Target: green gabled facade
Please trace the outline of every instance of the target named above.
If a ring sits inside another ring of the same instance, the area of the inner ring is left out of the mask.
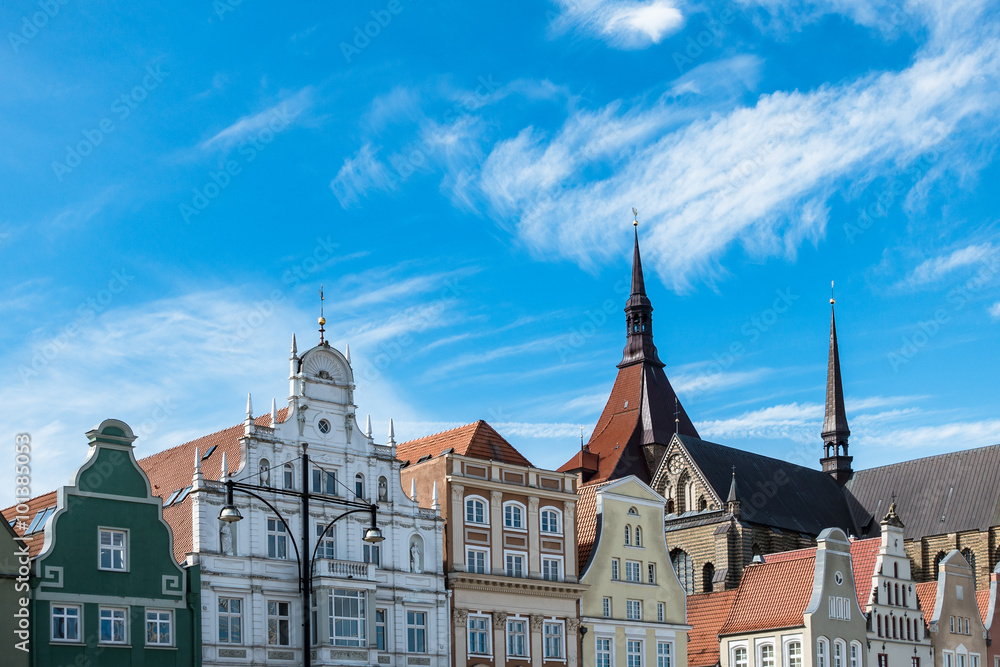
[[[32,664],[39,666],[90,664],[103,666],[186,667],[200,666],[200,583],[198,566],[182,567],[174,561],[171,530],[162,516],[161,500],[151,493],[150,483],[132,453],[135,435],[126,423],[110,418],[86,434],[90,442],[89,456],[75,474],[71,484],[59,489],[56,510],[45,527],[44,546],[35,561],[33,588]]]

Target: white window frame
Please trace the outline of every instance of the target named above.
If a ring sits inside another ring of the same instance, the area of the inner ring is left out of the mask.
[[[786,639],[783,643],[783,667],[803,667],[803,642],[801,637],[793,637]],[[793,656],[791,652],[792,645],[798,645],[798,656]],[[799,662],[796,666],[792,664],[793,657]]]
[[[611,597],[605,596],[602,601],[602,612],[604,618],[612,618],[612,601]],[[996,666],[1000,667],[1000,665]]]
[[[124,572],[126,573],[130,571],[130,551],[129,547],[130,539],[129,529],[100,526],[98,528],[98,570],[113,572]],[[114,567],[114,554],[120,551],[122,555],[123,568]],[[111,565],[107,567],[102,566],[102,555],[106,549],[111,557]],[[108,533],[112,544],[104,545],[102,539],[104,533]],[[114,535],[122,535],[122,545],[114,545]]]
[[[632,537],[632,529],[631,524],[626,524],[624,528],[624,536],[625,534],[624,546],[631,546],[632,542],[631,535]]]
[[[217,643],[225,645],[243,645],[243,615],[244,601],[242,597],[235,597],[228,595],[219,595],[216,600],[216,610],[217,620],[216,627]],[[218,634],[219,621],[226,619],[227,625],[227,639],[223,640]],[[233,621],[235,620],[239,630],[240,641],[232,641],[232,635]],[[231,604],[234,600],[239,602],[239,612],[233,613]],[[229,600],[228,611],[221,610],[221,604],[222,600]]]
[[[508,550],[504,550],[504,575],[509,577],[524,578],[528,576],[528,552]],[[519,557],[521,560],[521,575],[511,574],[510,569],[508,565],[508,557]]]
[[[375,608],[375,645],[378,651],[390,651],[389,643],[390,633],[389,635],[388,615],[388,608]],[[382,647],[378,647],[379,630],[381,629]],[[379,620],[380,615],[382,620]]]
[[[428,613],[426,609],[406,609],[407,647],[407,652],[411,653],[424,654],[428,653]],[[413,630],[414,646],[410,648],[410,633],[411,629]],[[421,635],[422,630],[423,650],[417,648],[419,644],[418,639]],[[417,623],[417,614],[422,615],[422,623]],[[410,614],[414,614],[414,622],[410,623]]]
[[[489,614],[475,614],[469,613],[466,623],[467,653],[469,658],[487,656],[492,656],[492,640],[490,628],[491,624],[491,619]],[[477,634],[481,632],[485,634],[485,639],[484,643],[485,649],[484,653],[473,652],[473,646],[472,635],[475,630]],[[484,627],[473,629],[472,624],[474,621],[478,624],[482,623]]]
[[[102,645],[126,645],[129,643],[128,622],[129,612],[127,608],[114,606],[100,606],[98,616],[99,625],[98,628],[98,642]],[[111,612],[110,620],[111,624],[111,639],[104,640],[102,636],[104,619],[105,612]],[[114,627],[120,623],[121,631],[121,640],[114,640]],[[116,612],[120,612],[120,617],[116,617]]]
[[[611,579],[614,581],[620,581],[620,559],[616,558],[611,558]]]
[[[776,667],[777,663],[777,655],[775,649],[774,643],[770,641],[759,643],[756,647],[757,657],[756,655],[757,667]],[[770,649],[771,655],[769,660],[769,664],[765,662],[765,658],[764,653],[765,649]]]
[[[290,490],[295,490],[295,468],[294,464],[290,462],[287,462],[282,465],[282,479],[283,489]]]
[[[277,600],[269,599],[265,601],[265,618],[266,622],[265,626],[266,642],[266,646],[293,646],[292,625],[292,609],[293,603],[286,600]],[[281,635],[280,629],[282,621],[286,622],[288,643],[280,643]],[[276,630],[275,637],[275,643],[271,643],[270,638],[270,627],[273,618]],[[280,604],[287,604],[287,615],[280,614]],[[270,606],[272,603],[276,605],[276,614],[270,614]]]
[[[265,528],[267,551],[268,558],[288,560],[289,556],[289,542],[290,532],[288,526],[279,517],[267,516],[265,519]],[[278,556],[279,550],[278,546],[280,537],[284,537],[284,556]],[[271,541],[274,536],[274,551],[272,556]],[[274,528],[271,527],[273,521]]]
[[[174,618],[173,610],[163,609],[154,609],[146,608],[145,613],[145,646],[171,647],[175,645]],[[155,623],[157,627],[157,640],[151,642],[149,638],[150,623]],[[161,624],[166,623],[168,638],[167,642],[159,641]],[[151,619],[150,616],[156,614],[156,619]]]
[[[63,643],[81,643],[81,638],[83,635],[83,622],[82,605],[74,604],[64,604],[53,602],[50,605],[50,638],[52,642]],[[55,633],[57,616],[63,619],[63,626],[68,636],[69,624],[68,619],[75,618],[76,622],[76,630],[75,637],[66,636],[62,637],[57,637]],[[69,609],[76,610],[75,614],[68,614]],[[60,608],[63,612],[57,615],[56,610]]]
[[[848,664],[852,667],[865,667],[862,663],[862,647],[860,643],[856,641],[850,643],[848,650]]]
[[[471,573],[490,574],[490,548],[466,546],[466,571]],[[479,572],[474,569],[470,569],[470,554],[476,554],[483,557],[483,571]]]
[[[507,531],[523,532],[527,532],[527,515],[525,506],[521,503],[516,501],[507,501],[502,504],[503,529]],[[519,520],[520,526],[508,525],[508,509],[512,510],[512,517],[516,515]]]
[[[841,639],[836,639],[833,643],[832,659],[833,657],[832,667],[845,667],[845,661],[847,657],[846,642]]]
[[[613,636],[595,636],[594,640],[595,660],[595,667],[614,667],[615,663],[615,641]],[[599,648],[598,642],[608,642],[608,647],[606,652]],[[606,655],[608,659],[606,663],[602,663],[599,659],[600,655]]]
[[[505,624],[505,646],[506,654],[508,659],[523,660],[530,660],[530,628],[529,619],[522,616],[517,615],[508,617]],[[518,654],[511,653],[511,623],[518,623],[522,625],[523,631],[519,634],[523,635],[523,652]]]
[[[563,581],[564,571],[564,559],[562,556],[548,555],[543,555],[541,558],[541,567],[543,580],[560,582]],[[554,563],[556,569],[555,578],[547,577],[546,574],[546,567],[547,561],[549,564]]]
[[[830,644],[828,639],[824,637],[818,637],[816,641],[817,660],[814,667],[830,667]]]
[[[657,602],[657,621],[661,623],[665,622],[665,602]]]
[[[540,511],[540,532],[547,535],[563,535],[563,515],[562,511],[552,506],[543,506]],[[545,513],[548,512],[554,513],[556,525],[556,530],[545,530]]]
[[[637,548],[643,548],[642,530],[641,526],[636,525],[635,529],[634,534],[633,546]]]
[[[637,638],[633,638],[626,636],[626,667],[641,667],[645,664],[644,657],[644,640]],[[634,655],[637,659],[637,665],[631,660]],[[638,651],[631,650],[633,645],[637,645]]]
[[[328,597],[329,627],[329,641],[332,646],[339,647],[362,647],[367,646],[368,614],[368,597],[366,591],[343,588],[332,588]],[[347,624],[357,623],[357,632],[353,634],[337,634],[337,621]],[[342,613],[345,604],[357,604],[357,614]],[[337,613],[337,600],[342,600],[341,613]]]
[[[363,557],[363,562],[372,563],[378,568],[382,568],[381,557],[381,545],[366,542],[362,545]]]
[[[476,495],[470,495],[465,497],[464,502],[464,511],[463,515],[465,524],[469,525],[484,526],[490,526],[489,503],[484,497]],[[482,506],[482,515],[483,521],[479,522],[469,519],[469,505],[474,501],[478,501]]]
[[[656,563],[650,561],[647,565],[647,584],[656,584]]]
[[[626,620],[642,621],[643,617],[643,601],[639,599],[626,599]],[[634,609],[638,610],[638,615],[633,615],[632,611]]]
[[[544,660],[566,662],[566,641],[565,622],[552,618],[543,621],[542,634],[542,643],[543,647],[542,651]],[[558,627],[558,655],[552,655],[549,650],[550,646],[549,641],[549,629],[552,627]]]
[[[673,642],[663,641],[657,640],[656,667],[673,667],[673,658],[674,654],[673,647]],[[661,650],[666,647],[665,651]]]
[[[749,648],[747,643],[744,642],[730,646],[730,667],[749,667]],[[742,650],[744,657],[742,664],[737,658],[737,652]]]
[[[626,573],[625,581],[631,583],[642,583],[642,565],[641,561],[631,560],[625,560],[625,575]],[[635,578],[631,578],[630,574],[633,570],[635,574]]]
[[[322,539],[323,545],[316,546],[316,558],[336,559],[336,538],[335,527],[331,526]],[[326,527],[326,523],[316,523],[315,540],[319,541],[320,535]]]

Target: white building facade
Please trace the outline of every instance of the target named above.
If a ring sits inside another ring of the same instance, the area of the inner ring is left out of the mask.
[[[444,523],[436,509],[422,509],[402,490],[391,425],[388,442],[376,445],[371,433],[370,418],[364,431],[357,425],[353,375],[349,357],[324,342],[299,356],[293,335],[288,408],[255,418],[249,401],[239,448],[239,464],[223,465],[233,480],[278,489],[303,490],[303,453],[309,453],[309,492],[378,504],[377,523],[385,539],[378,546],[361,540],[371,521],[370,513],[360,512],[336,521],[318,546],[317,539],[329,522],[346,510],[327,499],[311,498],[307,526],[311,551],[315,549],[311,619],[311,661],[313,665],[447,666],[450,624],[441,550]],[[202,582],[202,641],[204,665],[261,664],[303,664],[303,617],[296,546],[300,551],[304,517],[300,498],[262,491],[259,499],[238,491],[233,499],[244,519],[227,525],[218,520],[225,498],[223,481],[205,480],[197,463],[192,486],[192,561],[200,562]]]

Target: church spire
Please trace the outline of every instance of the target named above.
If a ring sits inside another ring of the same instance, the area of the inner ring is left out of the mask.
[[[625,307],[627,330],[627,341],[619,368],[641,362],[649,362],[660,367],[665,365],[660,361],[652,339],[652,323],[651,314],[653,309],[645,291],[637,229],[638,223],[637,218],[633,222],[635,231],[631,293]],[[637,216],[637,212],[633,207],[633,214]]]
[[[850,433],[845,409],[834,308],[835,300],[831,297],[831,320],[825,417],[823,431],[821,435],[824,442],[824,456],[821,460],[823,470],[830,473],[841,484],[845,483],[850,477],[852,473],[848,442]]]

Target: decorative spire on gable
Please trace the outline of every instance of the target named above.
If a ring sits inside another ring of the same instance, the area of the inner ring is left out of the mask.
[[[646,361],[662,368],[665,364],[659,359],[653,340],[651,313],[653,309],[646,294],[637,232],[637,210],[633,208],[633,213],[636,217],[634,221],[634,248],[631,293],[625,307],[627,330],[627,341],[619,368]]]
[[[726,508],[729,513],[738,517],[740,513],[740,501],[736,478],[735,471],[736,473],[735,467],[733,465],[731,483],[726,502]]]
[[[821,462],[824,471],[829,472],[841,484],[846,483],[853,473],[851,466],[853,458],[849,456],[849,448],[848,441],[850,434],[845,408],[834,307],[835,299],[831,297],[831,317],[825,416],[823,431],[821,436],[824,442],[824,456]]]

